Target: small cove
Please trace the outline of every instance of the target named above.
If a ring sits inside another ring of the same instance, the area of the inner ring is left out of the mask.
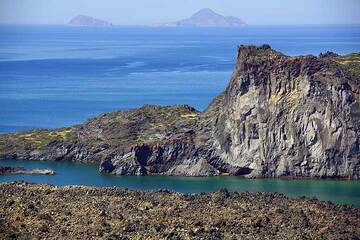
[[[351,204],[360,207],[360,181],[356,180],[318,180],[300,179],[294,180],[272,179],[246,179],[235,177],[218,176],[212,177],[185,177],[163,176],[115,176],[104,174],[98,172],[98,166],[94,164],[82,164],[66,162],[40,161],[12,160],[0,160],[0,166],[21,166],[27,169],[42,168],[50,168],[56,171],[56,175],[0,175],[0,183],[24,180],[30,182],[51,184],[59,186],[72,185],[83,185],[101,187],[118,187],[142,190],[167,189],[173,191],[184,193],[190,193],[211,192],[216,191],[222,188],[226,188],[231,191],[246,192],[279,192],[291,197],[298,197],[302,196],[313,197],[323,201],[329,201],[339,204]]]

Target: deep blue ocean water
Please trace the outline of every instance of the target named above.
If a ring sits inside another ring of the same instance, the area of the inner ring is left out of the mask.
[[[289,55],[310,54],[317,54],[328,50],[343,54],[360,50],[360,26],[345,26],[249,27],[234,29],[191,29],[136,27],[90,28],[58,26],[38,26],[0,25],[0,132],[10,132],[35,128],[56,128],[83,122],[88,118],[104,112],[137,107],[147,103],[166,105],[187,103],[202,111],[206,107],[213,97],[223,91],[229,80],[235,63],[237,44],[269,44],[275,49]]]

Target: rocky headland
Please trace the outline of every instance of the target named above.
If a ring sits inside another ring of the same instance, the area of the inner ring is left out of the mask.
[[[322,178],[343,178],[360,179],[360,54],[356,53],[343,56],[328,52],[316,57],[311,55],[294,57],[287,56],[272,49],[269,45],[257,46],[239,46],[235,70],[225,91],[215,98],[205,111],[199,112],[188,105],[168,106],[160,106],[146,105],[141,108],[104,114],[72,127],[53,130],[42,129],[26,132],[0,135],[0,159],[49,160],[98,163],[100,171],[113,174],[126,175],[143,175],[158,174],[191,176],[222,175],[239,175],[247,177],[299,177]]]
[[[0,185],[0,235],[5,239],[146,239],[357,239],[360,235],[360,209],[345,205],[335,205],[331,203],[305,198],[291,199],[279,193],[234,193],[223,190],[213,193],[190,195],[169,192],[164,190],[146,192],[115,188],[99,188],[74,186],[60,187],[19,182]]]

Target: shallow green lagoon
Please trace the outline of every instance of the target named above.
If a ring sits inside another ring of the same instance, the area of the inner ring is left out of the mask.
[[[85,185],[101,187],[109,187],[113,186],[144,190],[159,189],[161,188],[184,193],[194,193],[215,191],[224,188],[234,191],[245,192],[243,191],[258,192],[280,192],[292,197],[304,196],[313,197],[326,201],[328,200],[337,203],[342,203],[352,204],[360,207],[360,181],[314,180],[292,180],[270,179],[245,179],[234,177],[180,177],[158,176],[115,176],[98,173],[98,165],[86,164],[77,164],[65,162],[48,162],[34,161],[12,160],[0,160],[0,166],[22,166],[28,169],[39,168],[50,168],[56,171],[56,175],[51,176],[41,175],[12,175],[0,176],[0,182],[8,182],[20,180],[25,180],[30,182],[54,184],[59,186],[70,185]]]

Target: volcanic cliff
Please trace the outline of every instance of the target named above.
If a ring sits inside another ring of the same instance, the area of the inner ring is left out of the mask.
[[[204,112],[199,112],[187,105],[169,106],[165,107],[146,105],[142,108],[105,114],[73,127],[53,130],[37,130],[28,132],[0,135],[0,159],[64,160],[78,162],[92,162],[100,164],[100,171],[120,175],[137,175],[156,174],[198,176],[226,174],[231,175],[242,175],[250,177],[329,177],[358,179],[360,175],[360,104],[360,53],[341,56],[328,52],[317,57],[310,56],[289,57],[272,49],[269,45],[258,46],[239,46],[236,67],[229,84],[225,91],[215,98]]]

